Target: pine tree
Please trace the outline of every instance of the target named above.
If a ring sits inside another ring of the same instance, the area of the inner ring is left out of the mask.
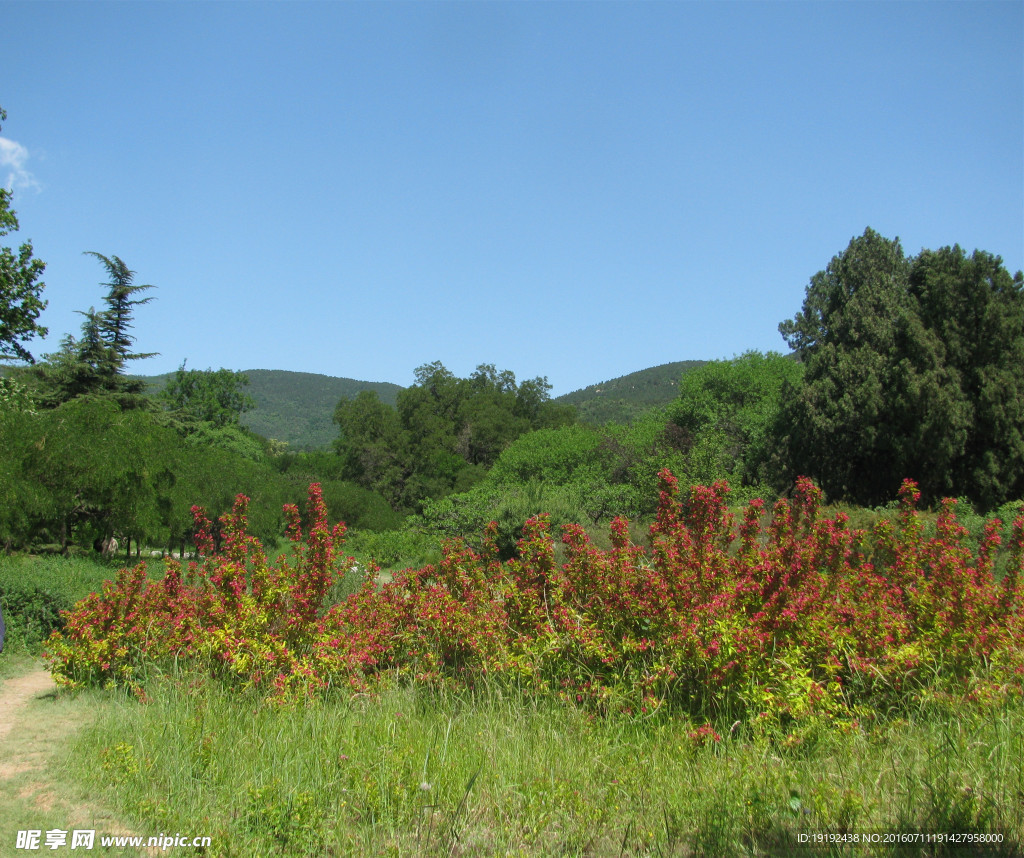
[[[135,339],[128,333],[132,326],[134,307],[149,302],[152,298],[136,299],[131,296],[154,286],[134,284],[134,273],[117,255],[109,258],[94,252],[89,252],[103,263],[109,275],[108,294],[104,297],[105,311],[79,311],[84,317],[80,340],[68,334],[62,341],[60,351],[46,356],[46,363],[33,368],[38,383],[40,401],[44,406],[55,407],[79,396],[92,395],[115,395],[123,408],[140,407],[148,403],[140,396],[145,390],[145,382],[127,377],[125,373],[127,361],[152,357],[156,353],[135,353],[130,351]]]
[[[128,332],[132,326],[134,307],[153,301],[153,296],[134,300],[133,295],[155,287],[151,285],[135,285],[134,280],[135,273],[116,255],[109,258],[99,253],[91,251],[87,253],[98,258],[107,270],[110,280],[107,284],[110,290],[104,300],[108,307],[99,317],[99,333],[110,349],[109,373],[115,375],[123,375],[127,361],[153,357],[157,353],[131,353],[134,338]]]
[[[1024,491],[1024,278],[1010,276],[999,258],[978,250],[970,258],[957,246],[906,258],[897,240],[890,241],[869,228],[810,281],[801,314],[780,324],[780,331],[806,367],[802,383],[786,391],[778,428],[790,478],[801,473],[814,477],[830,495],[873,506],[893,496],[905,476],[916,480],[931,503],[944,496],[966,496],[982,509],[993,509]]]

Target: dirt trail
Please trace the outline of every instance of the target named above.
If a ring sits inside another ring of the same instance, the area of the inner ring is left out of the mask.
[[[27,674],[4,681],[0,689],[0,781],[7,780],[17,775],[34,770],[40,770],[44,767],[48,749],[45,743],[34,741],[17,741],[10,736],[25,716],[32,702],[56,694],[56,685],[49,672],[43,669],[36,669]]]
[[[56,685],[50,673],[44,669],[38,669],[17,678],[5,680],[0,687],[0,743],[4,742],[14,723],[31,700],[51,694],[56,693]]]
[[[40,828],[43,819],[55,817],[61,827],[91,828],[107,834],[135,834],[132,830],[103,808],[81,799],[70,786],[55,779],[51,761],[58,756],[75,731],[88,722],[89,718],[71,701],[58,697],[56,684],[48,671],[41,667],[35,667],[27,673],[1,682],[0,687],[0,794],[11,806],[12,815],[4,818],[10,824],[16,818],[15,828]],[[0,831],[0,855],[13,844],[14,831]],[[130,850],[130,854],[151,854],[149,849]]]

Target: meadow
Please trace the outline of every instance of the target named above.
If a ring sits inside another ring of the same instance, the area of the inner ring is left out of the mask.
[[[956,700],[923,701],[910,711],[868,718],[856,726],[778,729],[715,723],[717,737],[682,718],[601,718],[553,700],[512,694],[506,689],[437,693],[409,683],[368,696],[337,696],[286,707],[268,705],[257,695],[232,692],[203,678],[167,676],[148,686],[149,705],[121,696],[108,701],[101,719],[81,733],[74,749],[76,775],[129,817],[145,821],[149,830],[209,832],[217,855],[518,855],[635,856],[848,855],[1016,855],[1024,831],[1022,757],[1024,750],[1024,710],[1019,699],[981,708]],[[1003,837],[1003,848],[968,850],[950,845],[894,843],[882,847],[813,848],[799,844],[800,834],[851,835],[952,832]]]
[[[558,551],[545,516],[528,521],[516,558],[502,562],[488,533],[479,552],[450,541],[437,564],[353,580],[342,527],[330,528],[316,489],[311,487],[308,521],[288,511],[293,548],[272,562],[246,530],[244,498],[221,522],[225,553],[214,556],[204,511],[194,510],[204,564],[126,571],[78,604],[47,645],[49,665],[66,687],[108,689],[87,697],[92,715],[77,734],[64,765],[77,784],[147,830],[208,832],[213,855],[1017,855],[1024,840],[1024,637],[1021,583],[1024,521],[964,529],[949,502],[934,516],[920,514],[914,484],[905,483],[898,507],[866,529],[854,528],[845,513],[824,514],[816,488],[803,481],[791,501],[729,510],[723,484],[681,492],[667,471],[647,544],[620,518],[599,548],[581,528],[566,527]]]

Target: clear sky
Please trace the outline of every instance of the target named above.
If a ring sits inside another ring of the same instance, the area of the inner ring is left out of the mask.
[[[131,367],[142,375],[172,371],[186,358],[190,368],[289,369],[409,385],[415,367],[438,359],[461,377],[487,362],[526,378],[547,375],[555,395],[666,361],[731,357],[748,349],[785,350],[776,325],[799,310],[809,278],[868,226],[902,241],[906,253],[953,244],[1000,254],[1011,272],[1024,268],[1024,19],[1022,2],[668,3],[80,3],[0,2],[0,103],[8,112],[0,146],[0,181],[14,188],[21,233],[47,263],[44,322],[52,335],[29,346],[38,357],[81,328],[78,311],[102,304],[104,271],[84,250],[122,257],[156,298],[136,311],[136,347],[161,354]]]

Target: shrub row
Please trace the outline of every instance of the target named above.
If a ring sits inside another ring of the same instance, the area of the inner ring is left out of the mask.
[[[864,706],[902,705],[925,694],[956,692],[987,700],[1020,693],[1024,682],[1024,514],[1014,522],[1004,576],[998,582],[992,571],[1000,540],[1000,522],[992,521],[973,552],[948,500],[942,507],[933,535],[925,536],[915,484],[905,481],[896,518],[880,521],[871,533],[848,528],[846,515],[820,516],[821,493],[809,480],[798,480],[792,501],[779,500],[769,515],[762,501],[752,501],[738,523],[726,508],[727,485],[695,486],[684,499],[673,476],[664,470],[649,551],[631,542],[625,519],[613,520],[609,550],[596,549],[579,525],[564,526],[565,563],[556,563],[549,523],[543,514],[528,521],[516,557],[501,563],[492,523],[478,553],[457,540],[446,543],[440,563],[394,574],[391,583],[379,585],[371,568],[359,590],[324,613],[325,595],[353,561],[340,553],[345,526],[329,527],[318,485],[310,487],[311,528],[304,538],[295,507],[285,507],[296,552],[272,566],[246,528],[244,495],[221,521],[225,551],[183,571],[172,561],[162,582],[148,582],[144,565],[128,571],[79,604],[48,644],[53,671],[64,684],[139,684],[150,666],[172,660],[195,660],[234,686],[257,688],[282,701],[335,689],[365,692],[386,678],[405,678],[437,686],[470,688],[495,681],[603,711],[649,712],[666,707],[709,718],[854,718]],[[195,508],[197,539],[209,553],[210,522]]]

